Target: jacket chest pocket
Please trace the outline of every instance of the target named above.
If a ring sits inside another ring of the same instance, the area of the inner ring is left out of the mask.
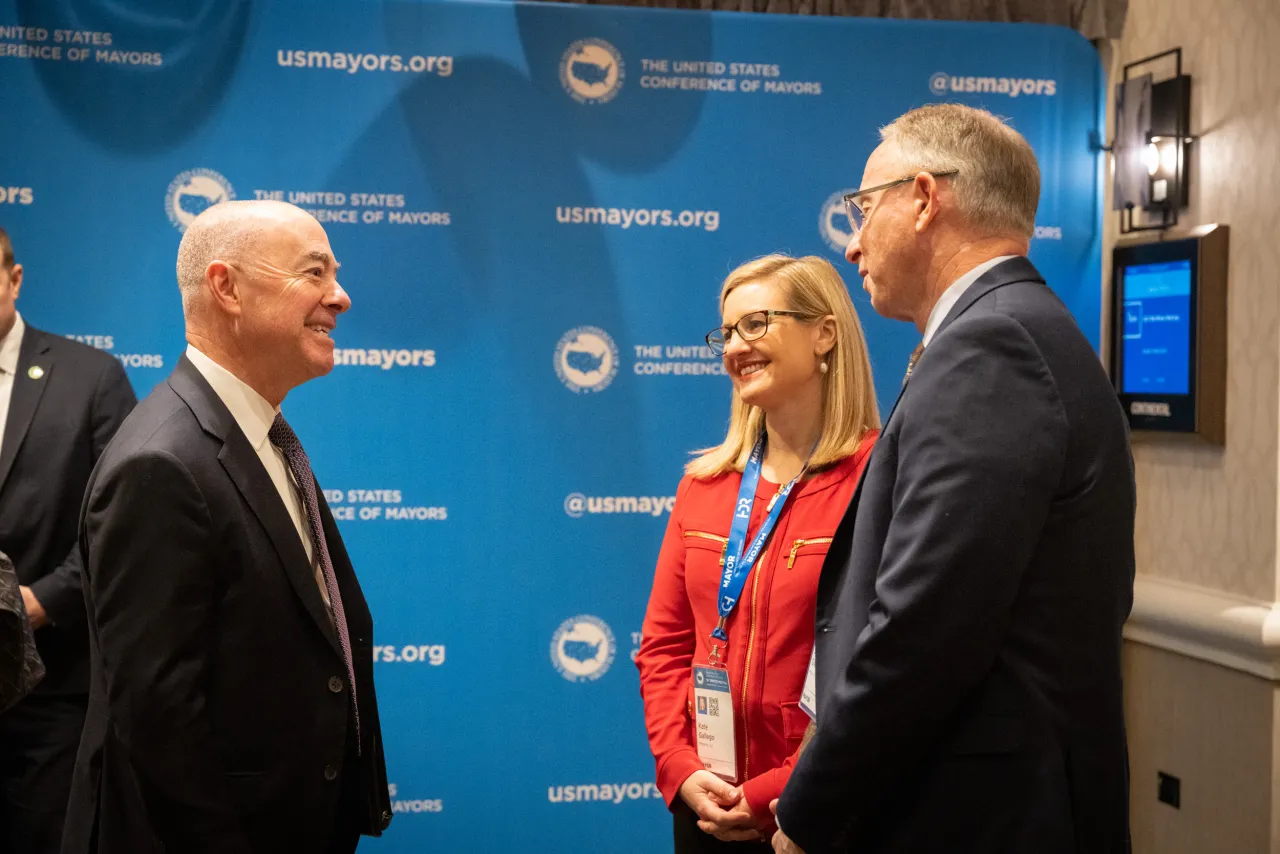
[[[777,543],[778,553],[771,584],[770,610],[780,609],[795,616],[796,621],[810,620],[816,606],[818,586],[823,564],[833,539],[827,532],[816,532],[788,538]]]
[[[696,583],[708,576],[718,579],[724,563],[728,537],[703,530],[686,530],[683,534],[685,549],[686,579]]]
[[[799,562],[802,567],[811,561],[819,568],[824,559],[833,540],[833,536],[811,536],[795,538],[790,545],[785,566],[787,570],[794,570]]]

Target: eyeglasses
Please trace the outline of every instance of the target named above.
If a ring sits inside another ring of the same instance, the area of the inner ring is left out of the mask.
[[[857,199],[879,191],[890,189],[913,181],[919,173],[918,173],[883,184],[858,190],[843,196],[847,214],[849,219],[853,235],[859,234],[862,229],[865,220],[863,211],[856,203]],[[945,171],[934,171],[926,173],[936,178],[952,176],[958,174],[958,170],[947,170]]]
[[[806,319],[811,317],[801,312],[785,310],[761,310],[748,313],[739,319],[735,324],[716,328],[706,334],[705,339],[709,347],[715,355],[723,355],[731,335],[736,332],[742,341],[753,341],[761,338],[767,333],[771,318],[782,316]]]

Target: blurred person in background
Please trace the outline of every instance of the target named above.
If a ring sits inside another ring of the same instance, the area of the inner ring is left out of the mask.
[[[137,400],[120,362],[107,353],[27,324],[15,305],[24,282],[24,267],[17,262],[9,235],[0,228],[0,549],[14,562],[23,602],[47,674],[33,692],[0,716],[0,854],[55,854],[59,849],[74,764],[87,709],[89,688],[89,651],[77,530],[80,507],[91,471]]]

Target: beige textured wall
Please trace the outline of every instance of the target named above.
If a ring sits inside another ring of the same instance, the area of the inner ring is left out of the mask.
[[[1274,685],[1266,680],[1140,644],[1126,643],[1124,660],[1131,775],[1131,826],[1134,854],[1267,854],[1272,848],[1272,749]],[[1158,770],[1181,778],[1181,806],[1177,810],[1156,799]]]
[[[1277,502],[1280,393],[1280,49],[1280,0],[1130,0],[1124,35],[1113,52],[1112,79],[1118,80],[1123,63],[1181,45],[1185,71],[1193,76],[1191,131],[1202,136],[1192,149],[1190,226],[1218,222],[1231,225],[1227,438],[1225,450],[1184,441],[1134,440],[1139,498],[1136,542],[1138,571],[1268,601],[1280,600],[1280,575],[1277,571]],[[1280,685],[1152,647],[1125,643],[1126,710],[1132,775],[1131,818],[1135,854],[1280,854]],[[1155,799],[1158,769],[1182,778],[1182,806],[1177,811]],[[1105,265],[1117,231],[1116,214],[1108,211]]]
[[[1142,572],[1270,601],[1277,599],[1277,454],[1280,399],[1280,48],[1280,0],[1130,0],[1124,35],[1114,54],[1113,80],[1118,79],[1124,63],[1181,45],[1185,71],[1193,76],[1191,131],[1203,136],[1192,148],[1191,205],[1186,221],[1193,225],[1221,222],[1231,225],[1227,442],[1225,451],[1182,441],[1135,441],[1139,502],[1136,545],[1138,570]],[[1107,210],[1106,258],[1117,232],[1117,215]]]

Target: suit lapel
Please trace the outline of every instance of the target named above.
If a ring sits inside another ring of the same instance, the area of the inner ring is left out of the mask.
[[[839,592],[832,587],[842,578],[848,562],[854,526],[865,481],[872,467],[875,455],[880,452],[883,443],[892,436],[892,420],[911,383],[907,377],[883,425],[879,440],[873,450],[831,544],[819,578],[817,619],[820,625],[824,620],[827,603]],[[980,298],[1000,287],[1018,282],[1033,281],[1044,283],[1043,278],[1025,256],[1004,261],[989,270],[964,292],[935,332],[934,339]]]
[[[243,498],[264,528],[295,591],[309,614],[336,652],[341,653],[341,648],[317,584],[314,572],[292,520],[265,468],[229,411],[192,363],[184,355],[168,381],[171,387],[187,403],[205,430],[223,441],[219,461]]]
[[[30,426],[45,388],[49,382],[54,368],[54,361],[46,334],[28,325],[25,330],[19,353],[17,368],[13,381],[9,409],[3,437],[0,441],[0,490],[7,479]]]
[[[934,339],[971,306],[981,298],[997,288],[1017,282],[1032,281],[1045,282],[1037,270],[1026,257],[1016,257],[1000,263],[986,272],[964,292],[943,320],[934,334]],[[905,379],[893,406],[883,424],[883,433],[888,433],[894,414],[904,397],[910,384],[910,374]],[[861,492],[861,484],[855,496]]]

